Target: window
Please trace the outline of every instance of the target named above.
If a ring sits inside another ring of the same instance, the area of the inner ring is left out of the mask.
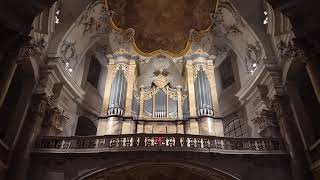
[[[235,82],[234,75],[232,67],[231,58],[229,55],[221,64],[219,67],[219,71],[221,79],[222,87],[224,89],[228,88],[230,86]]]
[[[90,84],[96,88],[98,88],[99,81],[101,69],[101,66],[98,60],[93,56],[92,57],[90,63],[89,70],[87,78],[87,80]]]
[[[238,118],[233,120],[226,126],[225,127],[225,131],[224,129],[225,136],[236,137],[245,137],[247,133],[243,123],[240,119],[239,120]]]

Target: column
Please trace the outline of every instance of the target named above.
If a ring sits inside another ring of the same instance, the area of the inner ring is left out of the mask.
[[[177,100],[177,104],[178,108],[177,107],[178,115],[178,119],[181,119],[179,120],[183,119],[182,103],[182,96],[181,91],[182,93],[182,87],[178,86],[180,87],[177,87],[177,98],[178,96]]]
[[[293,177],[294,180],[299,180],[312,179],[311,176],[305,152],[303,143],[300,136],[299,137],[299,133],[296,123],[295,125],[293,114],[291,109],[289,100],[287,96],[278,96],[276,95],[272,103],[272,109],[276,112],[281,134],[284,139],[290,158]]]
[[[126,98],[125,112],[125,116],[132,116],[132,104],[133,92],[135,77],[135,73],[136,65],[134,60],[131,60],[129,65],[128,74],[128,82]]]
[[[214,73],[215,75],[215,67],[212,61],[208,63],[208,77],[210,84],[211,91],[212,97],[213,107],[214,115],[216,116],[220,116],[220,112],[218,100],[217,91],[216,83]]]
[[[16,112],[9,123],[6,135],[4,140],[6,144],[10,145],[10,146],[14,147],[19,137],[21,128],[24,124],[25,118],[27,114],[28,108],[29,107],[33,89],[35,85],[34,79],[30,77],[25,77],[23,80],[23,90],[20,95],[18,102],[16,105]]]
[[[13,180],[21,180],[26,179],[27,175],[28,166],[30,161],[30,153],[34,145],[36,139],[40,132],[42,123],[45,116],[45,112],[47,108],[47,97],[45,93],[40,94],[34,94],[32,98],[31,105],[28,111],[28,115],[27,116],[25,122],[21,131],[21,135],[17,143],[15,150],[13,151],[14,155],[11,160],[12,164],[9,168],[8,175],[8,179]]]
[[[196,112],[196,104],[195,95],[194,82],[194,78],[193,73],[194,75],[193,69],[193,65],[191,60],[188,60],[186,65],[187,73],[188,90],[189,96],[189,103],[190,117],[195,117],[197,115]]]
[[[314,126],[313,128],[312,123],[306,113],[305,108],[309,107],[305,107],[302,101],[296,84],[292,82],[288,82],[290,83],[286,83],[286,87],[288,95],[289,96],[291,105],[297,126],[301,136],[305,142],[304,141],[305,147],[306,149],[316,141]]]
[[[319,103],[320,103],[320,60],[315,58],[312,59],[308,60],[307,60],[306,64],[306,68],[307,70],[312,84],[316,95]]]
[[[1,108],[7,94],[7,92],[9,88],[13,77],[17,67],[17,65],[16,61],[11,59],[6,59],[7,63],[2,67],[3,69],[3,73],[0,74],[0,108]]]

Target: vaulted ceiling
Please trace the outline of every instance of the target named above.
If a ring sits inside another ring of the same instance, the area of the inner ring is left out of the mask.
[[[115,29],[127,31],[134,29],[133,44],[137,49],[143,53],[151,53],[158,50],[168,51],[169,53],[178,54],[186,51],[190,46],[190,32],[194,30],[198,32],[203,32],[207,30],[212,26],[211,15],[215,10],[217,4],[217,0],[200,0],[196,1],[192,0],[154,0],[152,1],[148,0],[106,0],[106,4],[109,10],[114,12],[111,22],[114,26]]]

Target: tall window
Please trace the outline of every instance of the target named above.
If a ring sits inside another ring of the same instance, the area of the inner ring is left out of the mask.
[[[98,60],[93,56],[92,57],[90,63],[89,70],[87,78],[87,80],[90,84],[96,88],[98,88],[99,81],[101,69],[101,66]]]
[[[221,64],[219,67],[219,71],[221,79],[222,87],[224,89],[228,88],[230,86],[235,82],[233,70],[231,61],[231,57],[229,55]]]

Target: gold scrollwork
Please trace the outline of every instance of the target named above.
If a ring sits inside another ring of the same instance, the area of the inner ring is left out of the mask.
[[[202,69],[205,73],[207,77],[210,77],[207,65],[205,64],[198,64],[193,66],[193,70],[194,74],[193,72],[194,78],[195,79],[196,79],[198,75],[199,70],[200,72],[201,67]]]
[[[114,71],[114,73],[115,75],[117,71],[122,70],[124,73],[124,75],[127,81],[128,81],[128,74],[129,66],[127,64],[119,63],[120,64],[116,64]]]

